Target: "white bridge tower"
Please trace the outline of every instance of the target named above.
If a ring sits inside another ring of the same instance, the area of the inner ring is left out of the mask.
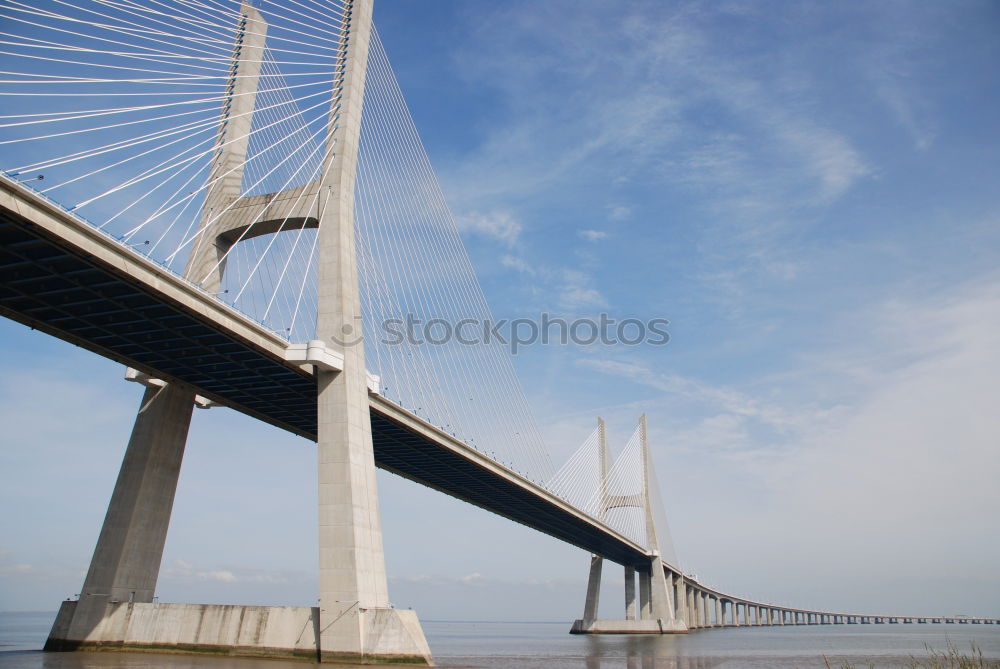
[[[105,647],[148,648],[151,629],[157,638],[170,637],[176,648],[195,652],[308,657],[322,661],[431,663],[431,655],[415,612],[392,609],[389,603],[376,484],[364,347],[359,335],[362,322],[354,234],[354,194],[373,0],[344,0],[340,34],[331,39],[337,50],[321,177],[305,185],[266,195],[243,196],[241,188],[268,28],[265,17],[247,1],[242,4],[232,54],[230,77],[198,230],[184,275],[213,295],[221,290],[227,252],[236,244],[256,236],[318,227],[318,302],[316,339],[305,348],[300,362],[314,365],[317,387],[317,460],[319,495],[319,607],[257,607],[154,603],[154,594],[190,421],[197,397],[194,388],[133,373],[129,376],[147,385],[99,539],[78,601],[64,601],[45,648],[51,650]]]

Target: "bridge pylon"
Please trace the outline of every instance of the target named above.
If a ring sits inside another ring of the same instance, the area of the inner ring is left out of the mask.
[[[598,619],[598,609],[603,556],[592,554],[583,618],[575,621],[571,629],[573,634],[651,634],[686,633],[688,629],[683,610],[675,606],[675,592],[684,590],[682,575],[663,562],[658,539],[651,491],[655,485],[648,440],[646,415],[642,414],[639,421],[641,492],[634,494],[614,494],[610,493],[607,440],[604,420],[598,417],[599,465],[598,518],[605,523],[610,510],[620,508],[637,508],[643,511],[646,545],[646,558],[634,564],[624,564],[625,580],[625,618],[620,620]],[[636,601],[636,580],[638,580],[638,605]]]
[[[98,541],[78,601],[64,601],[46,644],[46,650],[71,650],[96,647],[135,650],[167,647],[176,651],[302,657],[324,661],[433,663],[416,613],[390,607],[377,495],[361,315],[354,233],[354,191],[373,0],[344,0],[321,177],[305,185],[268,195],[242,196],[242,183],[268,26],[260,11],[244,0],[235,31],[227,98],[223,107],[198,230],[193,238],[184,277],[214,295],[221,290],[227,255],[233,245],[260,235],[318,227],[318,293],[317,332],[302,363],[314,363],[318,390],[317,442],[320,598],[318,607],[257,607],[154,603],[154,594],[192,412],[198,398],[193,388],[132,371],[127,377],[147,385]],[[150,642],[167,636],[173,643]]]

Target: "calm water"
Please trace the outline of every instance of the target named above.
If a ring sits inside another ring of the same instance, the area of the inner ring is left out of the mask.
[[[835,668],[850,660],[867,667],[870,660],[876,667],[906,667],[910,656],[925,656],[925,646],[943,650],[950,644],[966,652],[974,642],[987,658],[1000,660],[1000,626],[928,625],[833,626],[709,630],[678,636],[569,636],[568,624],[534,623],[468,623],[427,621],[422,624],[439,666],[452,668],[517,669],[762,669],[825,668],[824,654]],[[54,613],[0,613],[0,665],[5,669],[145,669],[162,666],[171,669],[301,669],[303,662],[122,653],[74,653],[46,654],[39,651],[53,619]]]

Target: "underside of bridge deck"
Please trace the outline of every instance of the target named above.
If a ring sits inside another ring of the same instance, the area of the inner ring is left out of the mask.
[[[156,284],[140,285],[124,268],[129,262],[108,262],[9,207],[0,205],[0,314],[34,328],[160,378],[189,385],[205,397],[312,440],[316,433],[316,384],[312,375],[281,359],[218,322],[191,311]],[[571,513],[480,454],[454,443],[427,437],[433,427],[423,424],[424,431],[412,429],[415,418],[383,401],[373,400],[371,419],[376,462],[378,466],[623,564],[648,565],[648,560],[636,546],[619,539],[577,512]]]

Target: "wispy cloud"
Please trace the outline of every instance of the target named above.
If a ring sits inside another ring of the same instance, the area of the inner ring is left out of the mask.
[[[504,245],[510,247],[517,242],[522,230],[522,225],[510,212],[502,211],[493,211],[486,213],[474,212],[455,218],[459,229],[484,236],[500,242]]]
[[[595,242],[604,239],[608,237],[608,233],[604,231],[588,229],[578,231],[578,234],[581,238],[589,242]]]
[[[181,559],[175,559],[167,566],[163,568],[162,573],[165,579],[177,581],[209,581],[227,584],[246,583],[269,584],[287,584],[291,580],[286,573],[262,570],[232,567],[222,568],[216,567],[208,568],[198,567]]]
[[[507,254],[506,254],[501,257],[501,264],[518,272],[526,274],[535,274],[535,269],[527,262],[523,258]]]
[[[859,184],[878,175],[880,167],[857,136],[852,120],[826,111],[833,89],[819,65],[815,44],[796,37],[811,28],[809,11],[792,12],[780,25],[785,57],[763,60],[743,57],[774,36],[749,34],[732,44],[717,41],[717,21],[762,22],[757,9],[737,10],[728,5],[639,3],[619,12],[588,5],[588,11],[569,11],[569,2],[526,10],[519,4],[495,6],[488,21],[478,14],[467,41],[456,47],[455,65],[466,78],[498,87],[499,104],[530,105],[534,113],[502,113],[482,134],[482,142],[452,164],[444,176],[453,197],[465,207],[517,199],[552,208],[627,183],[631,200],[598,203],[607,220],[654,226],[667,216],[682,215],[707,221],[690,233],[701,254],[688,256],[701,266],[693,273],[739,312],[737,294],[749,277],[785,283],[798,277],[801,266],[794,258],[805,228],[815,226],[820,212],[840,201]],[[646,220],[637,220],[632,193],[661,206]],[[583,224],[575,234],[594,242],[603,231],[596,221]],[[867,76],[860,69],[837,73],[860,81]],[[498,23],[515,27],[499,32],[484,28]],[[856,89],[851,93],[870,101],[872,91]],[[690,198],[697,209],[678,212]],[[594,44],[602,44],[601,58],[594,58]],[[530,60],[515,56],[531,52]]]
[[[564,270],[562,274],[562,280],[558,299],[562,307],[573,310],[578,309],[599,308],[608,306],[608,301],[602,293],[592,285],[593,278],[587,273],[577,270]]]
[[[624,205],[616,205],[609,208],[608,219],[612,221],[622,221],[632,217],[632,208]]]

